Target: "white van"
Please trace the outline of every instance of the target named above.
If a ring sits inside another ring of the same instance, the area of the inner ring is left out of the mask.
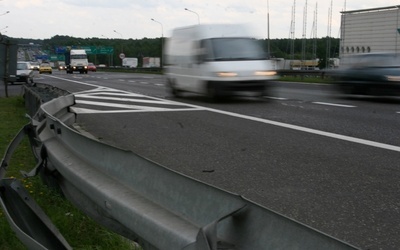
[[[268,81],[272,80],[276,78],[276,72],[272,63],[260,45],[258,40],[254,38],[245,25],[233,24],[206,24],[179,28],[173,30],[172,37],[167,40],[164,49],[165,73],[171,93],[178,97],[181,92],[192,92],[206,95],[214,99],[218,97],[238,95],[251,92],[259,96],[266,94],[268,87]]]

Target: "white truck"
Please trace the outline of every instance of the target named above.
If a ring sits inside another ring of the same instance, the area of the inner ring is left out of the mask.
[[[172,35],[166,42],[164,53],[165,62],[164,67],[167,80],[167,84],[173,95],[178,96],[183,92],[192,92],[207,95],[213,99],[220,97],[227,96],[242,95],[251,93],[255,93],[258,97],[266,94],[268,90],[268,81],[276,79],[276,73],[274,65],[268,58],[258,41],[245,25],[237,24],[205,24],[178,28],[173,30]]]
[[[122,65],[123,67],[132,68],[136,68],[138,65],[138,58],[132,58],[126,57],[122,59]]]
[[[160,58],[158,57],[143,57],[143,67],[145,68],[149,68],[160,67]]]
[[[88,61],[86,51],[83,49],[71,49],[65,53],[65,69],[68,74],[71,74],[75,71],[79,71],[82,75],[83,73],[87,74],[88,70]]]

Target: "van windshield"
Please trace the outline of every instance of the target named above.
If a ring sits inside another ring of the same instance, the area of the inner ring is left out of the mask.
[[[200,45],[203,50],[203,59],[206,61],[213,61],[252,60],[265,60],[267,57],[266,53],[263,50],[257,40],[250,38],[213,38],[200,41]]]

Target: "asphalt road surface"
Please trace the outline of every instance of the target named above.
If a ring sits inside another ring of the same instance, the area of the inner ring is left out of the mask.
[[[227,100],[216,103],[210,102],[204,97],[188,94],[181,98],[173,98],[166,90],[164,77],[160,75],[153,75],[97,72],[82,75],[78,74],[68,75],[63,72],[56,72],[52,75],[37,76],[36,82],[47,83],[74,93],[78,103],[72,108],[77,114],[77,124],[103,142],[130,150],[142,156],[181,173],[231,192],[238,193],[253,201],[339,239],[363,249],[400,249],[400,100],[396,98],[384,98],[362,97],[345,98],[335,94],[330,85],[273,82],[269,95],[262,98],[245,97]]]

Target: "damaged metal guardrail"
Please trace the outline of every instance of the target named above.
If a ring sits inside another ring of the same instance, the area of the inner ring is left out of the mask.
[[[12,153],[23,134],[27,134],[31,139],[33,150],[39,163],[26,177],[40,173],[47,182],[58,186],[69,200],[99,223],[116,232],[139,243],[145,249],[182,249],[187,250],[232,249],[356,249],[357,248],[254,203],[238,195],[230,193],[190,178],[159,165],[132,152],[110,146],[83,135],[73,128],[76,116],[68,110],[75,102],[74,96],[70,94],[42,104],[35,116],[16,138],[7,151],[0,168],[1,186],[1,203],[14,230],[23,243],[33,249],[71,249],[68,244],[40,210],[26,194],[14,194],[23,189],[13,180],[5,179],[5,170]],[[33,234],[28,228],[42,227],[44,232],[40,235]]]

